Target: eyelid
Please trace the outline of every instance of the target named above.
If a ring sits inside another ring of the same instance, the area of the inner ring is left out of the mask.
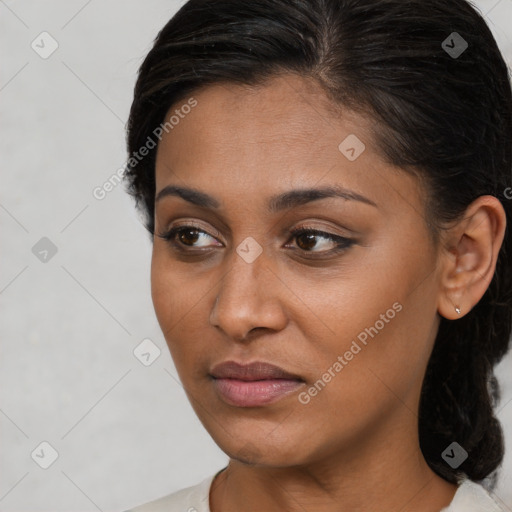
[[[165,228],[163,232],[160,232],[160,235],[168,233],[172,230],[181,228],[192,227],[208,235],[218,239],[220,241],[222,240],[222,236],[218,230],[212,226],[207,228],[192,220],[186,220],[182,221],[179,221],[171,226]],[[348,238],[353,235],[342,234],[328,231],[326,227],[316,227],[310,224],[306,221],[303,221],[292,228],[286,228],[282,231],[282,235],[286,235],[288,234],[292,235],[301,230],[308,231],[314,231],[318,233],[330,236],[334,238]],[[315,221],[308,221],[313,222]]]
[[[296,246],[291,248],[295,252],[299,252],[305,259],[321,259],[343,253],[349,249],[356,243],[355,239],[340,235],[314,227],[303,222],[303,223],[291,229],[287,230],[289,236],[284,247],[288,250],[291,241],[295,239],[302,233],[310,233],[317,237],[324,238],[334,245],[332,249],[316,251],[314,250],[308,251]],[[175,240],[176,236],[180,229],[192,228],[203,234],[216,239],[221,237],[214,236],[205,229],[193,221],[182,221],[157,234],[157,236],[163,239],[175,250],[182,253],[187,253],[191,256],[195,254],[201,253],[205,254],[210,252],[209,247],[196,247],[187,245]],[[211,230],[218,233],[216,229]]]
[[[293,233],[300,230],[311,231],[315,231],[327,235],[334,237],[343,238],[349,238],[355,235],[346,228],[345,227],[345,231],[349,231],[349,233],[339,233],[333,232],[335,228],[331,228],[324,226],[319,226],[317,227],[309,223],[313,223],[316,221],[303,221],[287,231]]]
[[[180,228],[192,227],[210,236],[221,240],[222,238],[221,234],[212,226],[211,228],[207,228],[199,224],[194,221],[181,221],[165,229],[164,233],[167,233],[172,230]]]

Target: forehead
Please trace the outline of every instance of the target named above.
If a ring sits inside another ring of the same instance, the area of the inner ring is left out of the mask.
[[[205,142],[214,141],[218,143],[229,141],[242,144],[259,143],[269,146],[296,142],[296,150],[305,143],[327,146],[338,140],[344,129],[351,129],[360,133],[365,139],[369,139],[369,131],[370,121],[347,110],[343,111],[342,107],[329,100],[321,87],[315,80],[288,74],[274,77],[257,86],[252,86],[229,83],[209,85],[193,93],[198,106],[180,122],[182,130],[178,125],[173,131],[177,143],[181,131],[187,136],[192,135],[182,127],[191,124],[183,121],[201,120],[193,129],[197,138],[202,138]],[[178,107],[179,103],[169,109],[168,116]],[[340,120],[344,121],[347,126],[340,126]]]
[[[348,110],[343,112],[341,107],[329,101],[319,84],[313,80],[291,75],[277,76],[258,86],[250,86],[226,83],[207,86],[191,94],[197,105],[192,109],[183,109],[188,113],[177,116],[191,98],[185,98],[171,107],[165,118],[173,117],[173,127],[168,133],[164,133],[158,149],[157,169],[162,162],[173,169],[198,168],[202,162],[207,162],[210,169],[221,166],[224,172],[238,168],[243,169],[246,174],[256,166],[283,172],[285,168],[306,170],[313,167],[334,165],[342,156],[338,146],[349,135],[355,135],[364,142],[366,155],[374,151],[369,128],[371,121]]]
[[[190,94],[197,104],[193,109],[179,109],[191,99],[187,97],[170,108],[165,118],[182,113],[173,129],[164,134],[158,148],[156,170],[157,192],[169,183],[184,184],[208,191],[221,198],[227,193],[237,194],[242,198],[259,195],[271,196],[277,192],[292,188],[330,184],[334,183],[358,191],[378,202],[378,197],[389,193],[390,188],[413,201],[416,184],[412,178],[399,169],[384,162],[373,142],[371,118],[333,104],[317,82],[294,75],[277,76],[259,86],[247,86],[235,84],[217,84],[207,86]],[[346,150],[351,146],[359,154],[355,160],[347,158]]]

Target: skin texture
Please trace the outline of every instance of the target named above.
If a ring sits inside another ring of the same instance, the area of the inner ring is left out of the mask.
[[[155,235],[152,264],[152,295],[156,314],[184,387],[198,417],[219,447],[231,458],[227,469],[215,479],[210,495],[211,511],[368,511],[435,512],[449,504],[457,488],[431,472],[418,447],[417,414],[422,381],[441,316],[457,321],[456,304],[465,315],[479,300],[490,283],[505,230],[505,214],[497,198],[485,195],[472,203],[463,219],[444,232],[439,246],[434,246],[425,222],[425,191],[416,178],[384,162],[372,140],[370,118],[332,106],[314,80],[283,74],[257,87],[226,84],[208,86],[192,94],[198,104],[159,143],[156,165],[156,194],[168,185],[192,187],[213,196],[221,205],[218,209],[198,207],[176,196],[166,196],[155,202],[156,234],[192,223],[207,234],[184,234],[173,238],[182,251]],[[265,407],[238,407],[226,403],[216,392],[209,374],[214,365],[226,360],[270,362],[300,376],[305,382],[299,390]],[[337,185],[356,191],[378,206],[340,198],[320,199],[273,214],[266,211],[268,198],[291,189]],[[310,388],[349,348],[360,332],[374,325],[396,302],[403,307],[306,405],[297,400],[299,393]],[[338,253],[327,253],[337,245],[321,235],[312,240],[289,233],[300,225],[354,240],[353,245]],[[367,146],[355,161],[348,160],[337,147],[350,134],[354,134]],[[264,251],[250,264],[235,250],[250,236]]]

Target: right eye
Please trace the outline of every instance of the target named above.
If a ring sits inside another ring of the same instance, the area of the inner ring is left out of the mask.
[[[179,250],[188,250],[185,248],[197,248],[201,249],[209,246],[207,245],[194,245],[201,241],[207,241],[208,238],[216,239],[198,226],[190,225],[174,226],[167,231],[157,234],[157,236],[163,239],[173,247]]]

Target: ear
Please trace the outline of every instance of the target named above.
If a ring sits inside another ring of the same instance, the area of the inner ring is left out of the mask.
[[[441,316],[451,320],[460,318],[470,311],[481,299],[488,287],[493,277],[499,252],[504,238],[506,223],[506,215],[502,205],[496,197],[488,195],[479,197],[469,205],[462,219],[450,227],[443,235],[443,245],[441,257],[442,267],[440,287],[438,302],[438,311]],[[456,308],[460,308],[460,314],[456,313]]]

